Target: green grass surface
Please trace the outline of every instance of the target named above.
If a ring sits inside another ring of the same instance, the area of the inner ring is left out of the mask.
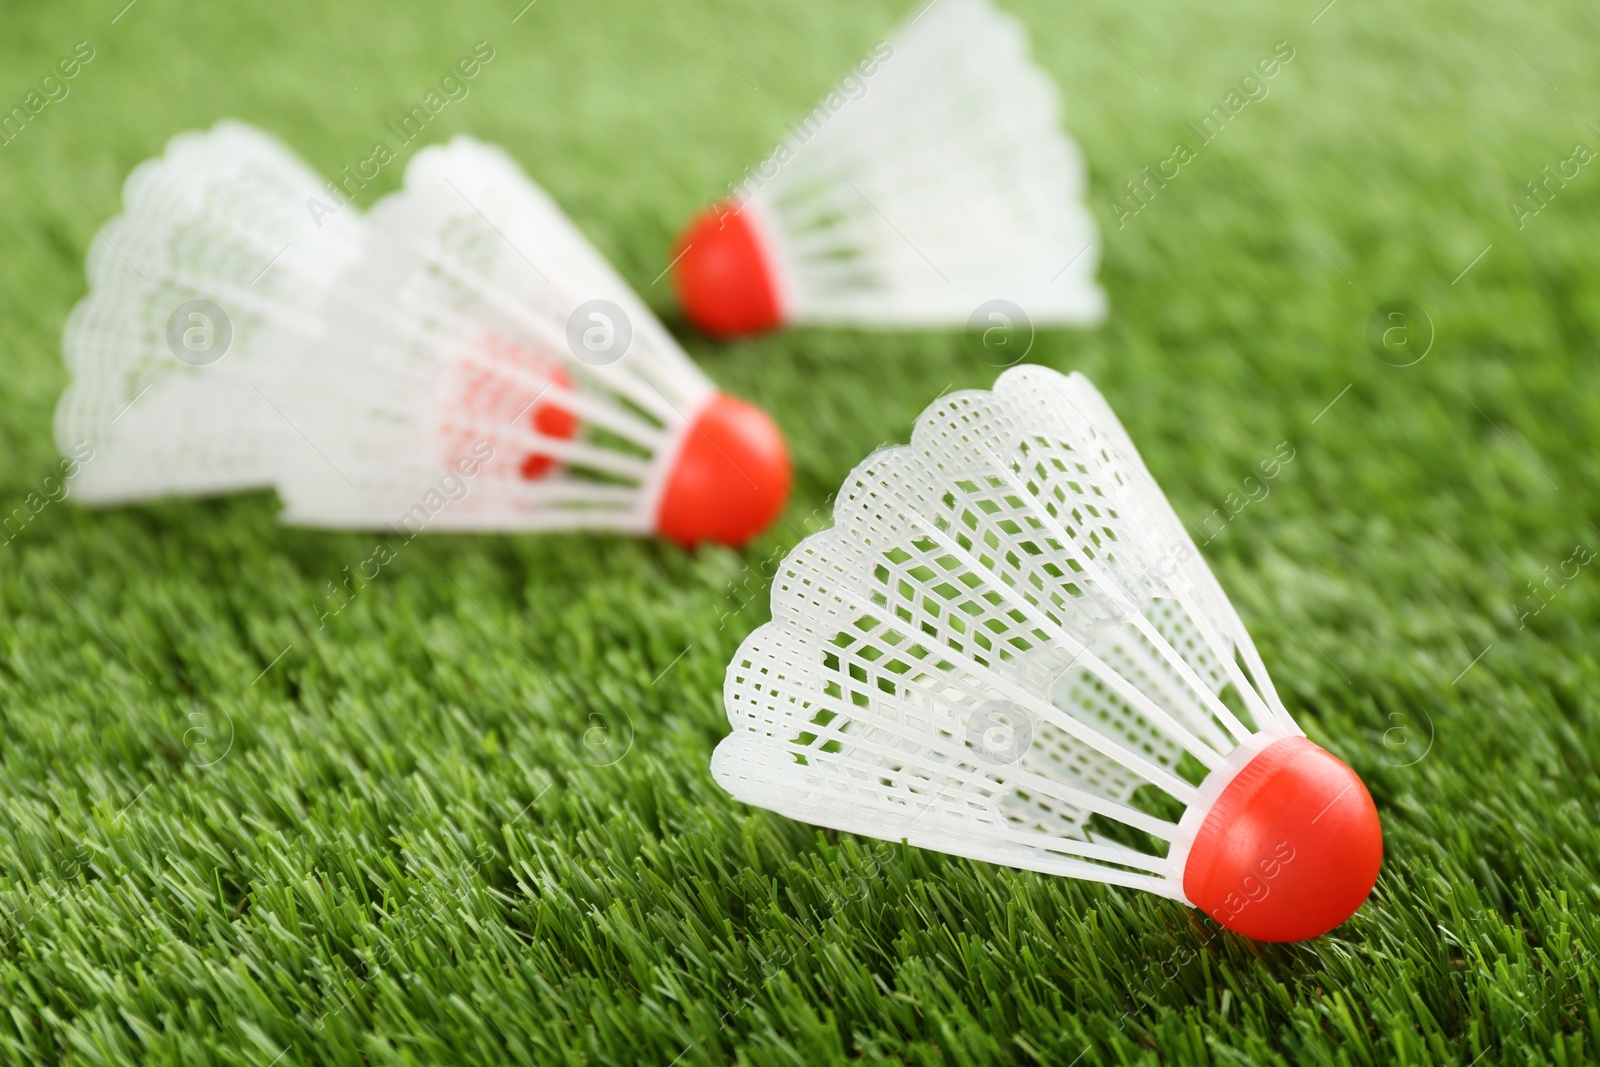
[[[1295,947],[1258,947],[1172,902],[820,831],[731,801],[709,778],[725,661],[766,612],[767,564],[827,518],[826,496],[872,446],[907,438],[912,417],[944,387],[988,386],[995,374],[959,336],[802,332],[720,347],[684,331],[658,275],[679,221],[717,192],[903,13],[901,1],[537,0],[419,5],[271,3],[234,6],[111,2],[5,6],[0,47],[0,103],[8,107],[83,38],[96,57],[0,156],[0,508],[9,513],[52,474],[51,411],[65,380],[57,343],[95,226],[118,211],[123,177],[175,133],[233,114],[282,135],[325,172],[352,162],[476,40],[497,56],[426,138],[465,130],[507,145],[667,319],[718,382],[771,408],[793,441],[800,482],[786,521],[743,554],[592,537],[420,537],[323,628],[325,585],[373,553],[374,537],[281,529],[270,495],[93,512],[53,502],[0,551],[0,1062],[201,1063],[1074,1063],[1580,1062],[1600,1051],[1595,623],[1600,579],[1592,563],[1537,605],[1529,589],[1584,545],[1598,551],[1600,163],[1590,164],[1520,230],[1506,201],[1582,142],[1600,149],[1593,7],[1528,8],[1501,0],[1206,5],[1016,2],[1089,160],[1113,314],[1103,330],[1041,334],[1029,359],[1090,374],[1116,407],[1182,516],[1198,526],[1284,440],[1296,459],[1205,548],[1300,723],[1365,777],[1384,817],[1388,861],[1371,902],[1333,935]],[[1296,58],[1122,230],[1110,200],[1281,39]],[[1426,308],[1438,333],[1426,360],[1400,369],[1377,359],[1363,336],[1374,307],[1400,297]]]

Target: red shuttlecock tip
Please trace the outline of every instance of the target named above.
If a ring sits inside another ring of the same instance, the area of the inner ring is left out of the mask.
[[[657,519],[658,533],[690,548],[707,540],[739,548],[776,519],[788,497],[792,481],[792,468],[787,446],[776,424],[759,408],[724,394],[717,394],[690,426],[663,495]]]
[[[1182,887],[1191,902],[1228,929],[1263,942],[1298,941],[1326,934],[1352,916],[1372,891],[1381,866],[1383,848],[1380,821],[1370,794],[1354,770],[1304,736],[1277,740],[1254,757],[1223,790],[1202,823],[1186,862]]]
[[[783,316],[772,267],[750,217],[735,202],[726,200],[692,219],[675,246],[674,282],[684,312],[700,330],[717,337],[730,337],[767,331],[779,325]]]

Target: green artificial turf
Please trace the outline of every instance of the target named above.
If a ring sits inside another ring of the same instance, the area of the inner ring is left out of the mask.
[[[1112,315],[1099,331],[1041,331],[1029,360],[1088,373],[1108,396],[1198,540],[1242,614],[1294,715],[1365,778],[1384,818],[1387,863],[1371,901],[1332,935],[1294,947],[1256,946],[1172,902],[822,831],[733,802],[710,780],[707,757],[724,732],[723,665],[766,610],[771,563],[828,518],[827,496],[874,445],[906,439],[914,415],[944,388],[987,387],[996,374],[960,335],[802,331],[722,346],[687,331],[658,276],[678,223],[735,177],[903,14],[905,0],[536,0],[398,4],[9,3],[0,17],[0,104],[8,110],[83,39],[94,57],[0,154],[0,512],[55,486],[50,412],[65,381],[57,344],[95,227],[118,211],[123,177],[175,133],[234,115],[282,135],[325,173],[354,162],[477,41],[496,55],[422,140],[465,131],[505,144],[660,312],[714,379],[772,409],[794,446],[799,485],[785,520],[743,553],[589,536],[420,536],[326,624],[327,591],[384,539],[280,528],[270,494],[91,512],[52,501],[0,547],[0,1062],[777,1064],[847,1060],[926,1064],[1579,1062],[1600,1055],[1596,620],[1600,567],[1567,562],[1600,547],[1600,361],[1600,163],[1586,164],[1535,213],[1525,184],[1600,142],[1595,8],[1488,0],[1229,4],[1006,1],[1029,25],[1089,162]],[[1283,40],[1294,58],[1135,215],[1124,190]],[[1436,337],[1421,363],[1378,359],[1365,336],[1375,308],[1403,298],[1426,310]],[[1285,441],[1295,457],[1267,484],[1245,481]],[[400,165],[388,166],[362,202],[395,186]]]

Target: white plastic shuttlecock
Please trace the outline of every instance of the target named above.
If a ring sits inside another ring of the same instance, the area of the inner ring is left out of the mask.
[[[790,125],[790,138],[734,187],[734,196],[691,221],[677,245],[674,277],[685,312],[712,335],[738,335],[795,323],[893,327],[964,325],[984,304],[1002,299],[1019,307],[1036,324],[1093,324],[1103,317],[1107,301],[1094,279],[1098,258],[1097,230],[1085,205],[1086,169],[1078,149],[1063,130],[1057,88],[1031,60],[1024,28],[985,0],[932,0],[873,51],[803,119]]]
[[[56,437],[63,454],[89,457],[80,465],[73,492],[85,503],[115,503],[175,493],[208,493],[268,487],[273,483],[284,434],[291,432],[261,394],[273,388],[285,353],[304,345],[316,332],[313,310],[329,284],[355,257],[359,227],[352,212],[323,219],[320,229],[305,205],[323,194],[323,181],[271,136],[237,122],[222,122],[210,130],[185,133],[171,140],[164,155],[136,167],[126,182],[123,213],[100,229],[87,258],[88,293],[75,308],[64,331],[63,349],[72,379],[57,408]]]
[[[728,668],[724,699],[733,731],[714,752],[712,774],[733,796],[807,822],[1040,872],[1144,889],[1197,906],[1231,929],[1264,941],[1296,940],[1323,934],[1354,914],[1375,883],[1383,852],[1374,802],[1353,770],[1305,738],[1284,708],[1242,623],[1105,401],[1086,378],[1026,365],[1002,374],[993,392],[960,392],[941,399],[921,414],[910,445],[877,452],[855,469],[838,495],[833,528],[807,538],[786,559],[773,583],[772,620],[749,636]]]
[[[291,522],[328,526],[530,530],[584,527],[663,535],[690,545],[704,539],[740,545],[777,517],[790,486],[788,451],[774,424],[761,410],[720,393],[547,195],[500,149],[462,136],[418,153],[407,168],[402,189],[380,200],[365,216],[362,257],[332,285],[325,307],[326,328],[299,390],[287,390],[279,406],[302,438],[278,483]]]
[[[771,420],[756,408],[719,393],[549,198],[500,151],[466,138],[416,155],[402,191],[385,198],[365,220],[351,206],[330,209],[326,184],[271,137],[236,122],[175,138],[162,158],[142,164],[128,180],[125,213],[107,225],[89,253],[90,292],[70,318],[63,344],[73,379],[58,408],[57,438],[64,452],[79,458],[77,496],[86,503],[113,503],[161,495],[279,487],[289,521],[329,526],[526,530],[585,527],[741,544],[777,516],[792,476],[785,444]]]

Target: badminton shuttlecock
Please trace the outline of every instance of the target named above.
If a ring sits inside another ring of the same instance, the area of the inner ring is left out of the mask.
[[[663,535],[689,545],[704,540],[740,545],[776,518],[789,489],[792,470],[781,435],[763,411],[718,392],[653,316],[556,206],[501,150],[462,137],[418,153],[407,167],[403,188],[379,201],[364,217],[362,257],[331,287],[323,315],[326,325],[300,389],[287,390],[279,406],[304,440],[285,464],[279,484],[289,522],[327,526],[529,530],[584,527]]]
[[[852,472],[839,495],[833,528],[805,539],[779,568],[772,596],[773,619],[745,640],[728,670],[724,696],[733,731],[714,752],[712,774],[735,797],[805,821],[1015,867],[1143,889],[1195,905],[1232,930],[1269,942],[1320,936],[1353,914],[1375,884],[1383,851],[1373,800],[1353,770],[1303,736],[1280,702],[1250,637],[1108,406],[1086,378],[1023,366],[1002,375],[994,391],[953,393],[922,413],[910,445],[877,452]]]
[[[1098,258],[1096,228],[1083,202],[1087,180],[1079,150],[1063,131],[1056,87],[1031,61],[1023,27],[984,0],[933,0],[867,57],[791,131],[792,136],[735,187],[733,196],[692,221],[677,245],[674,277],[685,312],[700,328],[717,335],[745,334],[793,323],[896,327],[963,325],[982,304],[1000,299],[1015,303],[1037,324],[1089,324],[1104,316],[1105,298],[1093,279]]]
[[[303,346],[317,331],[309,311],[356,254],[359,227],[351,212],[316,221],[305,205],[323,193],[323,182],[271,136],[236,122],[224,122],[207,131],[188,132],[171,140],[164,155],[136,167],[125,184],[124,213],[101,228],[87,258],[88,293],[74,309],[63,335],[64,356],[72,379],[57,409],[56,436],[64,455],[92,449],[75,482],[75,495],[86,503],[113,503],[173,493],[208,493],[268,487],[275,478],[283,435],[291,432],[260,392],[274,387],[284,353]]]
[[[73,379],[57,411],[57,441],[78,463],[77,496],[89,503],[278,486],[290,521],[336,526],[525,529],[593,527],[739,544],[772,521],[786,496],[791,475],[786,449],[773,423],[758,409],[718,393],[562,213],[500,152],[467,139],[417,155],[403,191],[383,200],[369,224],[352,209],[330,210],[324,184],[271,137],[236,122],[175,138],[164,156],[138,167],[127,183],[125,211],[97,238],[89,257],[90,292],[70,318],[63,345]]]

